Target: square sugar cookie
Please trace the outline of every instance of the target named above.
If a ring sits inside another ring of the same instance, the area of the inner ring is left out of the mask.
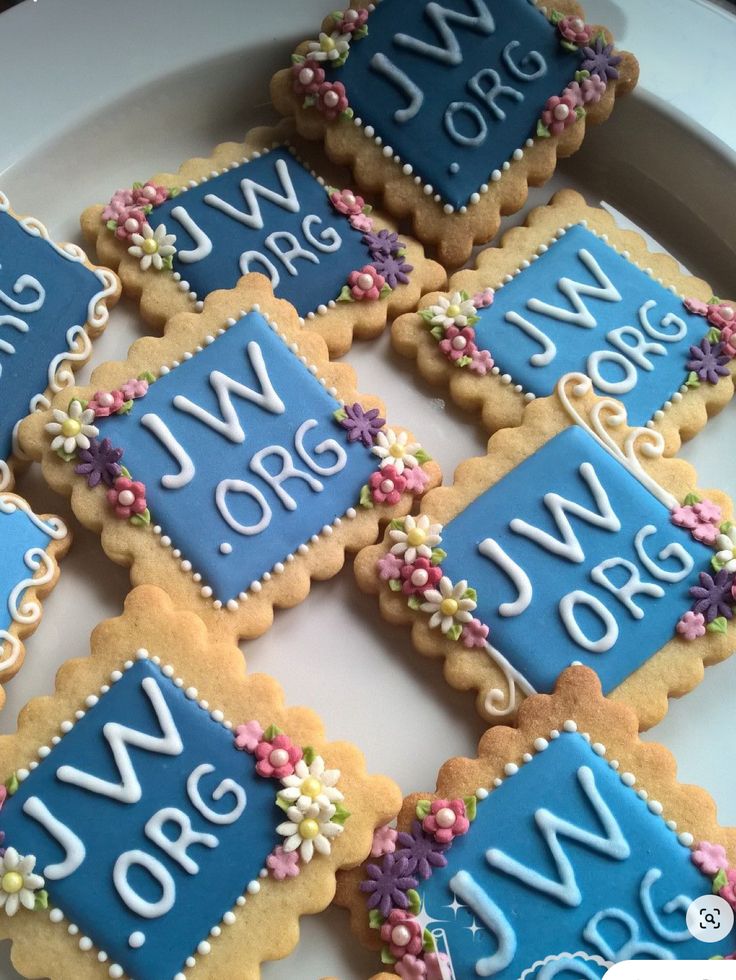
[[[529,185],[542,185],[555,171],[557,159],[574,153],[582,142],[587,124],[606,121],[617,97],[636,85],[639,67],[633,55],[615,50],[610,31],[586,24],[582,9],[574,0],[563,0],[553,8],[525,0],[453,0],[440,4],[423,0],[385,0],[371,5],[356,0],[349,9],[327,16],[317,39],[300,44],[292,57],[292,66],[276,74],[270,87],[274,105],[283,115],[295,117],[300,132],[309,138],[323,140],[329,157],[351,166],[359,185],[372,193],[382,193],[388,210],[397,216],[411,216],[417,238],[434,248],[447,268],[464,264],[474,244],[490,241],[498,231],[501,215],[516,212],[525,202]]]
[[[452,687],[478,690],[477,708],[489,721],[513,717],[520,696],[550,691],[558,674],[571,664],[581,662],[597,672],[607,695],[632,705],[644,730],[666,714],[668,697],[688,693],[702,678],[704,664],[720,662],[733,652],[736,620],[736,534],[730,500],[720,492],[697,493],[694,470],[684,461],[662,458],[663,436],[647,428],[628,426],[620,403],[593,395],[589,378],[573,373],[561,378],[555,395],[530,403],[520,428],[502,430],[490,438],[487,455],[460,463],[452,486],[428,493],[417,516],[392,521],[382,544],[363,550],[354,562],[358,582],[365,591],[379,595],[381,612],[389,622],[412,625],[412,641],[422,654],[445,657],[445,674]]]
[[[32,217],[23,217],[14,213],[6,196],[0,191],[0,406],[0,490],[10,490],[14,484],[13,470],[19,462],[16,434],[17,425],[29,412],[48,406],[50,397],[73,383],[74,373],[90,356],[93,339],[102,333],[120,293],[120,282],[110,270],[91,264],[77,244],[53,242],[44,224]]]
[[[631,424],[653,427],[664,435],[666,454],[675,454],[683,440],[693,437],[733,396],[736,373],[736,303],[715,299],[707,283],[683,273],[674,259],[659,252],[650,252],[640,235],[620,229],[607,211],[589,207],[578,193],[565,189],[554,196],[549,205],[532,210],[524,227],[508,230],[498,247],[480,252],[474,269],[454,274],[447,294],[432,294],[421,299],[418,312],[399,317],[391,327],[394,349],[416,361],[420,373],[432,383],[447,385],[455,403],[480,418],[489,431],[520,424],[526,402],[552,394],[559,378],[572,370],[590,375],[598,394],[616,396],[626,409]]]
[[[705,945],[690,933],[688,907],[703,896],[719,895],[727,914],[733,901],[730,862],[736,858],[736,830],[717,826],[715,804],[703,789],[677,783],[675,760],[663,746],[639,741],[633,712],[604,698],[594,672],[580,666],[565,670],[552,695],[531,697],[520,709],[518,729],[494,727],[481,738],[477,758],[452,758],[441,767],[435,792],[410,794],[405,800],[397,823],[377,830],[371,855],[364,866],[340,876],[337,902],[350,908],[354,932],[388,964],[381,978],[419,976],[434,980],[492,976],[501,980],[545,980],[558,976],[600,980],[613,964],[631,959],[690,960],[733,955],[733,935]]]
[[[377,539],[381,523],[410,512],[415,498],[440,481],[439,468],[407,431],[386,424],[381,403],[375,398],[357,396],[352,368],[329,361],[322,338],[301,328],[295,310],[283,300],[274,300],[268,280],[252,272],[234,290],[213,293],[200,313],[181,314],[169,321],[163,339],[144,338],[132,346],[127,361],[102,365],[94,372],[91,386],[67,393],[20,428],[24,449],[42,462],[46,479],[57,490],[72,497],[72,508],[84,525],[102,533],[103,548],[114,561],[131,566],[133,584],[148,583],[162,586],[179,606],[197,611],[210,628],[231,637],[257,637],[271,625],[274,607],[290,607],[307,597],[311,579],[329,579],[341,569],[346,549],[354,552]]]
[[[13,939],[13,963],[24,976],[51,976],[64,980],[126,976],[146,980],[179,980],[190,976],[259,978],[261,962],[286,956],[298,942],[298,916],[322,911],[334,895],[336,870],[356,866],[369,852],[373,830],[400,806],[399,789],[385,777],[366,775],[362,754],[349,743],[327,743],[320,720],[309,709],[285,707],[278,683],[263,674],[246,676],[239,648],[215,643],[195,614],[175,609],[161,590],[143,586],[128,595],[124,616],[101,624],[93,633],[91,656],[67,662],[58,672],[55,693],[30,702],[21,713],[18,731],[1,739],[0,766],[3,776],[2,937]]]
[[[414,308],[422,292],[443,286],[447,277],[441,266],[425,257],[422,245],[406,236],[397,236],[395,225],[346,185],[347,173],[329,163],[314,145],[307,144],[296,135],[293,124],[285,120],[278,127],[252,129],[242,143],[224,143],[215,148],[211,157],[187,160],[176,174],[158,174],[149,181],[116,191],[108,205],[88,207],[81,218],[82,229],[101,257],[119,271],[125,289],[140,300],[142,315],[159,329],[177,312],[201,310],[204,299],[214,291],[234,287],[242,275],[256,271],[270,277],[276,295],[295,306],[302,323],[322,335],[333,355],[345,354],[354,338],[373,339],[393,317]]]

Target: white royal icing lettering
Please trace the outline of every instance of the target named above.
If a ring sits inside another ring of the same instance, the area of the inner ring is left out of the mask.
[[[487,849],[485,857],[491,867],[516,878],[524,885],[570,907],[578,907],[582,901],[582,894],[579,888],[572,863],[560,843],[559,837],[565,838],[608,858],[620,861],[627,859],[631,851],[617,820],[598,789],[593,771],[587,766],[581,766],[577,772],[578,782],[604,830],[605,836],[583,829],[544,808],[537,809],[534,816],[535,822],[548,848],[557,868],[559,880],[553,880],[530,868],[497,848]]]
[[[107,721],[101,731],[109,745],[121,779],[120,783],[111,782],[69,765],[58,767],[56,774],[58,779],[86,790],[126,804],[140,802],[142,790],[128,751],[129,746],[164,755],[175,756],[182,754],[183,744],[170,710],[161,689],[152,677],[142,679],[141,688],[148,698],[162,732],[162,736],[156,736],[128,727],[117,722]]]
[[[598,286],[579,282],[567,277],[561,277],[556,286],[574,309],[573,311],[547,303],[536,298],[532,298],[527,301],[527,308],[565,323],[590,329],[597,327],[597,321],[581,298],[585,296],[608,302],[620,302],[622,297],[618,290],[602,269],[595,257],[585,248],[578,250],[578,258],[592,274],[598,282]]]
[[[510,311],[505,314],[504,320],[520,328],[542,347],[542,351],[530,356],[529,363],[535,367],[542,367],[551,363],[556,356],[558,348],[547,334],[515,311]]]
[[[401,70],[388,58],[380,52],[373,55],[369,65],[374,71],[385,76],[400,92],[406,96],[408,103],[406,107],[395,110],[393,119],[399,124],[404,123],[415,117],[422,107],[424,100],[424,95],[420,88]]]
[[[260,230],[265,226],[258,199],[258,195],[283,209],[295,214],[300,211],[300,203],[291,178],[286,160],[280,157],[275,164],[275,170],[282,187],[283,194],[256,182],[250,178],[243,178],[240,183],[241,192],[248,207],[248,212],[241,211],[214,194],[207,194],[204,198],[205,203],[250,228]]]
[[[258,488],[246,481],[231,479],[224,479],[218,485],[215,492],[216,505],[222,517],[231,528],[240,534],[247,536],[252,536],[260,533],[269,526],[272,516],[272,511],[264,496]],[[258,505],[261,511],[261,517],[258,522],[250,525],[245,525],[236,520],[230,511],[227,502],[227,496],[229,492],[246,494],[252,498]]]
[[[322,466],[309,454],[304,445],[304,436],[319,424],[316,419],[308,419],[303,422],[296,432],[294,437],[295,447],[300,458],[317,474],[323,476],[331,476],[341,471],[347,463],[347,454],[344,449],[336,440],[328,438],[316,445],[313,451],[315,455],[322,455],[329,452],[335,455],[335,463],[329,466]]]
[[[180,489],[189,484],[196,474],[195,468],[191,458],[171,432],[166,422],[157,415],[152,413],[147,413],[141,417],[140,424],[152,432],[173,457],[180,469],[179,474],[167,474],[161,477],[161,484],[167,489]]]
[[[475,15],[469,15],[442,6],[436,2],[431,2],[426,5],[424,13],[442,42],[442,46],[434,45],[402,33],[396,34],[393,39],[394,44],[421,55],[438,61],[446,66],[455,66],[461,64],[463,60],[460,43],[449,23],[454,23],[478,34],[488,36],[496,31],[495,22],[484,0],[469,0],[475,11]]]
[[[688,928],[678,931],[670,929],[662,922],[660,914],[656,911],[651,893],[653,886],[663,877],[661,869],[653,867],[643,876],[640,887],[640,901],[645,914],[653,931],[661,938],[670,943],[677,943],[689,941],[693,938]],[[684,917],[694,898],[681,894],[664,903],[663,910],[666,915],[671,915],[677,912],[682,912]]]
[[[647,371],[653,371],[655,366],[647,355],[654,354],[661,356],[666,356],[667,352],[663,344],[649,342],[637,328],[630,326],[622,326],[608,332],[606,336],[607,341],[641,368]],[[634,344],[629,344],[623,339],[628,336],[634,338]]]
[[[176,900],[176,890],[172,875],[160,861],[142,850],[132,850],[123,853],[117,859],[113,869],[113,882],[118,893],[129,909],[137,915],[149,919],[161,917],[171,910]],[[138,866],[147,871],[160,886],[162,891],[161,898],[156,902],[151,902],[144,899],[133,889],[128,880],[128,872],[132,866]]]
[[[205,776],[215,771],[215,767],[207,763],[203,763],[193,770],[187,781],[187,793],[192,803],[201,815],[212,823],[218,825],[228,825],[237,821],[244,811],[247,803],[247,796],[243,787],[230,778],[222,779],[212,792],[212,799],[217,802],[227,794],[232,794],[235,804],[231,810],[224,813],[214,810],[205,803],[199,791],[199,782]]]
[[[210,384],[217,397],[223,419],[219,419],[181,394],[174,397],[173,403],[176,408],[191,415],[206,425],[218,434],[237,444],[243,443],[246,437],[230,396],[234,394],[247,400],[273,414],[283,414],[285,410],[284,403],[278,395],[269,377],[260,345],[252,340],[247,344],[246,353],[262,390],[257,391],[237,381],[220,371],[212,371],[209,376]]]
[[[589,652],[598,653],[605,653],[614,646],[618,638],[619,630],[615,617],[597,597],[580,590],[576,590],[567,594],[560,600],[559,607],[560,616],[567,631],[572,640],[578,645]],[[586,606],[599,618],[605,629],[604,634],[597,640],[591,640],[581,629],[575,616],[575,610],[578,605]]]
[[[660,320],[660,326],[667,328],[671,325],[675,325],[677,331],[672,334],[655,329],[649,320],[647,313],[657,305],[655,300],[650,300],[641,305],[639,312],[639,317],[641,325],[648,334],[655,339],[671,343],[675,343],[683,340],[687,334],[687,325],[685,321],[674,313],[668,313]]]
[[[319,265],[319,259],[317,255],[301,246],[296,238],[290,231],[274,231],[265,238],[265,245],[282,263],[291,276],[298,276],[298,271],[292,260],[301,258]],[[278,243],[283,240],[289,246],[283,250]]]
[[[296,501],[282,486],[288,479],[297,478],[303,481],[315,492],[320,492],[324,489],[324,485],[309,473],[294,466],[293,459],[288,450],[278,445],[271,445],[263,448],[255,453],[249,463],[250,469],[272,488],[276,495],[287,510],[293,511],[297,509]],[[269,457],[277,457],[281,463],[281,469],[275,473],[269,472],[263,461]]]
[[[598,511],[593,511],[556,493],[547,493],[543,498],[545,505],[550,512],[563,539],[559,539],[519,518],[514,518],[508,527],[515,533],[524,536],[556,556],[571,562],[580,563],[586,558],[583,549],[567,517],[568,512],[580,518],[589,524],[610,532],[617,532],[621,530],[621,523],[614,510],[592,464],[584,461],[579,468],[580,475],[592,494]]]
[[[503,84],[497,71],[491,68],[484,68],[477,72],[468,82],[468,89],[483,102],[498,120],[502,121],[506,120],[506,112],[495,102],[501,95],[513,99],[517,102],[524,102],[524,95],[514,87]],[[490,88],[484,88],[482,83],[490,80]]]
[[[28,274],[23,274],[13,283],[12,291],[17,297],[27,289],[31,290],[36,293],[36,298],[27,302],[23,302],[14,298],[0,288],[0,302],[4,303],[8,308],[15,312],[30,313],[39,311],[45,302],[46,293],[45,289],[36,277]]]
[[[644,611],[634,600],[635,595],[645,595],[655,598],[662,598],[665,593],[663,588],[657,584],[642,582],[638,567],[632,562],[620,557],[612,557],[601,562],[592,569],[590,575],[593,581],[604,588],[623,604],[634,619],[641,620],[644,616]],[[624,568],[628,573],[628,578],[622,585],[618,586],[608,577],[607,572],[614,568]]]
[[[628,913],[618,908],[610,908],[599,911],[591,918],[583,930],[583,938],[599,950],[604,958],[613,962],[618,962],[637,958],[652,959],[675,959],[674,952],[655,943],[640,941],[641,930],[638,922]],[[603,936],[599,928],[602,922],[618,922],[628,931],[628,940],[617,949],[613,948]]]
[[[517,948],[517,939],[516,934],[503,912],[466,870],[461,870],[450,879],[449,886],[454,895],[461,900],[496,938],[498,948],[495,954],[477,961],[475,969],[477,974],[482,977],[490,977],[504,969],[513,961]]]
[[[216,848],[219,844],[218,838],[210,833],[201,833],[193,830],[190,817],[175,807],[165,807],[156,812],[145,824],[145,835],[166,854],[180,865],[190,876],[199,873],[199,866],[187,853],[192,844],[200,844],[209,848]],[[165,833],[163,827],[170,823],[177,824],[179,832],[178,837],[172,838]]]
[[[679,542],[670,542],[657,555],[658,559],[662,562],[674,557],[682,566],[680,571],[670,571],[656,564],[646,552],[644,546],[644,541],[659,530],[653,525],[649,524],[641,528],[636,534],[634,543],[638,558],[649,573],[660,580],[671,583],[677,583],[683,580],[691,573],[694,566],[694,559]]]
[[[338,251],[342,244],[342,238],[336,229],[331,226],[319,231],[316,236],[312,231],[313,224],[322,225],[323,223],[322,219],[316,214],[307,214],[302,221],[302,232],[306,240],[312,245],[319,250],[326,253],[332,253]]]
[[[177,251],[177,260],[186,264],[195,263],[209,256],[212,252],[212,242],[209,237],[191,217],[186,209],[182,205],[178,205],[171,210],[171,217],[177,220],[194,241],[195,245],[193,249]]]
[[[57,842],[64,850],[65,856],[63,861],[46,865],[43,870],[44,876],[51,881],[59,880],[67,877],[76,871],[82,864],[86,856],[85,846],[81,839],[65,824],[53,815],[43,801],[38,796],[31,796],[23,804],[22,809],[25,814],[38,822]]]
[[[607,394],[619,395],[628,393],[635,387],[638,379],[637,369],[626,356],[616,351],[609,351],[601,350],[593,353],[588,357],[587,369],[592,381],[599,390]],[[601,372],[601,362],[612,363],[620,367],[623,372],[623,377],[617,381],[612,381],[604,378]]]
[[[256,250],[249,250],[242,253],[239,260],[239,266],[242,275],[246,275],[251,271],[250,267],[253,262],[258,262],[266,269],[271,282],[272,288],[276,289],[280,282],[280,275],[277,268],[271,260],[260,252]]]
[[[517,616],[524,612],[531,603],[533,596],[532,586],[529,578],[525,571],[516,563],[493,538],[485,538],[478,546],[479,553],[495,562],[500,569],[509,577],[518,594],[516,601],[502,603],[498,608],[499,614],[504,617]]]
[[[465,146],[479,146],[485,141],[487,134],[487,125],[479,109],[474,105],[468,102],[453,102],[447,107],[444,117],[444,123],[447,130],[452,139],[459,144]],[[458,130],[455,121],[455,116],[461,112],[467,113],[472,119],[476,127],[476,133],[471,136],[465,135]]]
[[[547,64],[542,54],[534,49],[530,51],[522,58],[518,64],[513,61],[511,54],[521,43],[516,40],[512,40],[505,47],[502,55],[504,64],[511,75],[521,81],[529,82],[545,76],[547,72]],[[533,67],[531,71],[525,71],[523,67],[529,64]]]

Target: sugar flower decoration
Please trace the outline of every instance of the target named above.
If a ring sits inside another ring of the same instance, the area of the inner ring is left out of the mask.
[[[428,515],[420,515],[416,517],[409,515],[404,520],[403,528],[392,528],[389,532],[389,536],[392,543],[391,552],[396,555],[401,555],[406,563],[412,564],[420,557],[431,559],[432,555],[432,549],[438,547],[442,540],[441,535],[442,525],[431,523]]]
[[[292,742],[287,735],[279,732],[273,739],[261,741],[256,748],[255,752],[257,773],[264,778],[273,778],[282,779],[294,773],[296,764],[302,757],[302,750]]]
[[[341,834],[344,828],[340,823],[333,822],[331,818],[336,813],[334,805],[325,809],[314,801],[304,809],[291,805],[286,812],[287,820],[277,826],[276,832],[285,838],[283,848],[286,853],[298,850],[301,860],[308,864],[311,860],[315,851],[323,855],[330,855],[333,839]]]
[[[46,431],[54,437],[51,443],[51,450],[72,456],[80,449],[86,450],[90,448],[90,440],[99,435],[99,429],[93,425],[95,414],[92,409],[85,409],[80,401],[75,399],[70,402],[68,412],[58,409],[53,410],[53,421],[46,424]]]
[[[145,271],[152,267],[159,272],[164,268],[171,268],[172,257],[176,252],[175,244],[176,236],[167,232],[164,224],[159,224],[154,231],[147,222],[143,227],[141,234],[134,234],[131,239],[133,243],[128,250],[131,255],[139,259],[140,268]]]
[[[259,722],[254,719],[244,724],[239,725],[235,730],[235,744],[238,749],[251,753],[255,752],[258,746],[263,739],[264,731]]]
[[[372,447],[377,436],[385,424],[385,419],[381,418],[378,409],[374,408],[366,411],[358,402],[352,405],[345,405],[345,418],[338,423],[346,430],[349,443],[360,441],[367,448]]]
[[[447,576],[443,576],[439,583],[439,587],[425,592],[421,610],[430,614],[429,627],[434,628],[440,627],[442,634],[448,634],[459,624],[460,628],[465,624],[470,623],[473,618],[472,613],[475,609],[477,604],[470,591],[466,580],[462,580],[454,585]]]
[[[464,299],[460,292],[455,292],[450,297],[444,296],[439,297],[438,302],[427,309],[432,315],[429,321],[432,325],[439,325],[447,329],[452,326],[463,328],[474,322],[477,315],[476,307],[471,299]]]
[[[736,573],[736,525],[732,525],[728,531],[720,534],[716,539],[715,544],[718,549],[716,559],[728,573]]]
[[[75,474],[86,477],[88,486],[93,489],[102,482],[107,486],[112,486],[114,480],[121,475],[122,469],[119,462],[123,455],[123,450],[113,446],[110,440],[106,438],[101,441],[92,438],[87,449],[80,449],[78,455],[79,464],[75,466]]]
[[[397,433],[391,429],[387,429],[378,433],[372,451],[381,460],[380,464],[381,468],[391,465],[399,475],[403,474],[405,468],[412,468],[420,465],[416,454],[421,448],[418,443],[409,443],[408,434],[404,431]]]
[[[592,46],[586,46],[582,47],[583,58],[581,69],[586,71],[605,80],[610,79],[617,79],[619,75],[618,66],[621,62],[621,56],[613,55],[613,44],[608,44],[603,38],[598,37]]]
[[[325,810],[344,799],[343,794],[336,788],[340,777],[340,769],[326,769],[324,759],[317,754],[309,765],[303,758],[295,764],[293,774],[282,778],[282,784],[285,788],[279,791],[277,795],[282,800],[303,810],[314,803]]]
[[[0,858],[0,908],[4,908],[6,916],[13,917],[21,906],[29,910],[33,910],[36,902],[36,894],[44,885],[44,878],[33,871],[37,860],[33,855],[21,856],[15,848],[9,846]]]
[[[350,35],[333,32],[329,34],[321,32],[317,41],[308,42],[308,58],[320,62],[331,62],[341,60],[349,54],[350,40]]]
[[[141,482],[132,480],[125,476],[119,476],[107,492],[107,499],[109,504],[115,512],[116,517],[122,520],[128,520],[133,517],[143,515],[147,509],[145,485]]]
[[[297,851],[286,852],[282,846],[277,846],[273,852],[266,858],[266,866],[270,872],[273,878],[279,881],[292,877],[298,876],[300,872],[299,855]]]

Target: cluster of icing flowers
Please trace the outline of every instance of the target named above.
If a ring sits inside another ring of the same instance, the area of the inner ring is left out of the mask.
[[[698,584],[688,589],[693,601],[692,608],[682,616],[676,626],[677,633],[685,640],[692,641],[704,635],[707,631],[725,633],[729,622],[736,612],[736,525],[729,521],[724,521],[720,506],[690,493],[683,504],[671,510],[671,522],[687,530],[696,541],[714,548],[715,552],[711,560],[712,570],[700,572]]]
[[[149,182],[135,183],[132,188],[117,190],[102,212],[102,220],[110,231],[127,246],[129,253],[139,260],[140,267],[145,271],[151,268],[157,271],[173,269],[173,258],[176,253],[175,243],[176,236],[168,233],[163,223],[152,228],[149,218],[153,208],[178,195],[180,189],[166,187]]]
[[[703,841],[694,847],[691,854],[692,861],[703,874],[712,879],[712,893],[720,896],[736,911],[736,868],[731,868],[726,849],[721,845]],[[723,957],[728,960],[736,960],[736,952]]]
[[[456,367],[465,368],[474,373],[484,376],[493,368],[494,362],[490,351],[479,347],[476,340],[475,324],[479,321],[478,310],[492,306],[494,298],[494,290],[488,288],[471,296],[465,291],[457,291],[448,296],[440,296],[437,302],[419,311],[419,315],[425,322],[433,338],[437,341],[440,352]]]
[[[8,917],[12,917],[22,908],[28,911],[44,910],[48,908],[48,895],[44,888],[45,879],[35,871],[36,857],[32,855],[22,855],[12,846],[1,846],[0,851],[0,908]],[[19,785],[18,778],[14,774],[5,785],[0,784],[0,810],[9,796],[16,792]],[[0,832],[0,844],[4,844],[4,832]]]
[[[317,40],[308,42],[304,54],[296,53],[292,54],[292,91],[302,99],[303,108],[313,107],[330,121],[341,117],[349,119],[353,117],[353,112],[349,105],[345,87],[342,83],[328,80],[325,69],[343,67],[349,55],[351,44],[367,36],[368,8],[337,11],[332,14],[333,30],[321,32]]]
[[[383,943],[382,960],[384,964],[393,965],[396,973],[407,980],[441,980],[443,954],[439,953],[433,935],[423,927],[418,916],[421,910],[421,899],[417,890],[420,880],[429,880],[435,869],[447,866],[446,854],[456,838],[465,835],[476,815],[477,801],[475,795],[461,799],[420,800],[417,804],[410,832],[400,832],[388,826],[379,828],[374,835],[371,857],[383,859],[379,862],[366,865],[366,878],[360,885],[360,890],[366,895],[370,927],[378,930]]]
[[[707,303],[691,298],[684,299],[684,304],[689,312],[705,317],[711,327],[699,344],[690,346],[687,368],[689,372],[686,383],[689,388],[699,387],[701,383],[716,384],[731,373],[730,362],[736,358],[736,311],[733,306],[720,300],[715,296]]]
[[[51,438],[51,447],[65,462],[75,462],[74,473],[85,478],[90,489],[102,486],[106,488],[106,500],[118,519],[141,525],[150,524],[150,513],[147,506],[145,484],[132,479],[130,474],[122,464],[123,450],[114,446],[108,438],[99,439],[100,431],[97,422],[111,416],[127,414],[132,410],[134,401],[146,395],[153,376],[147,373],[137,378],[128,380],[117,389],[110,391],[96,391],[90,400],[72,399],[66,411],[54,409],[52,414],[53,420],[44,427]]]
[[[358,402],[352,405],[345,405],[334,413],[334,418],[346,432],[349,443],[360,442],[378,458],[378,468],[371,476],[368,483],[361,488],[360,506],[371,509],[375,504],[396,505],[405,492],[420,496],[426,488],[429,478],[422,465],[431,459],[418,442],[409,442],[409,436],[405,431],[398,432],[386,427],[386,421],[379,416],[378,409],[365,410]]]
[[[485,646],[489,631],[473,614],[477,606],[477,594],[464,579],[456,583],[442,573],[441,563],[447,554],[441,549],[442,537],[442,526],[432,522],[428,515],[424,514],[415,517],[410,515],[402,520],[394,519],[389,526],[390,550],[376,561],[379,578],[387,583],[390,589],[405,596],[409,608],[429,614],[429,629],[439,629],[442,634],[453,641],[460,641],[468,648]]]
[[[300,872],[300,862],[309,863],[315,854],[330,855],[333,840],[343,832],[345,823],[350,815],[343,804],[344,796],[337,787],[341,771],[327,769],[323,758],[310,747],[300,748],[274,724],[265,730],[254,720],[235,728],[235,747],[255,756],[257,775],[279,781],[282,788],[277,791],[275,802],[288,818],[277,826],[276,830],[283,840],[266,859],[266,868],[277,881],[297,876]]]

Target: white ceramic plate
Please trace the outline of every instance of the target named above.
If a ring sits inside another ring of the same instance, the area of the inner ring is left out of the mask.
[[[178,164],[271,118],[266,87],[273,71],[286,61],[294,40],[308,35],[327,8],[322,0],[157,0],[127,0],[126,5],[86,0],[30,0],[0,17],[0,119],[0,183],[17,210],[41,217],[56,237],[79,239],[77,217],[87,203],[106,199],[115,188]],[[718,50],[736,50],[736,18],[704,0],[647,0],[646,11],[638,0],[595,0],[587,5],[592,18],[609,24],[625,44],[642,56],[643,81],[635,97],[622,101],[609,124],[590,133],[582,151],[564,164],[548,187],[531,192],[530,206],[545,202],[560,186],[575,186],[594,204],[605,201],[724,294],[733,294],[736,263],[736,210],[733,196],[736,156],[715,134],[736,148],[736,133],[727,94],[736,87],[736,62],[715,61]],[[405,632],[392,632],[378,617],[375,601],[359,594],[349,564],[335,581],[316,585],[306,603],[280,614],[268,635],[244,647],[250,669],[271,673],[283,683],[289,702],[307,704],[322,713],[330,738],[354,740],[365,752],[370,770],[391,774],[405,792],[433,786],[437,768],[451,754],[472,754],[484,726],[472,711],[472,699],[448,688],[437,663],[416,656]],[[129,587],[128,572],[105,559],[97,538],[73,522],[77,536],[56,590],[44,605],[43,623],[29,643],[25,667],[9,686],[0,731],[13,731],[18,710],[29,698],[52,691],[55,671],[67,658],[86,654],[90,631],[101,619],[118,614]],[[668,745],[679,759],[681,779],[705,786],[718,801],[721,821],[736,824],[736,794],[731,747],[736,685],[736,658],[707,672],[703,685],[682,701],[673,703],[667,719],[647,736]],[[408,424],[441,463],[448,479],[461,459],[484,452],[485,440],[479,428],[415,376],[409,365],[392,355],[386,335],[375,343],[358,345],[347,357],[359,374],[359,390],[381,394],[391,417]],[[377,960],[350,939],[346,915],[334,910],[302,921],[303,936],[297,955],[262,970],[268,980],[298,980],[329,976],[357,980],[377,971]],[[736,495],[735,405],[730,406],[682,454],[698,466],[701,487],[719,486]],[[132,305],[124,301],[113,313],[107,333],[95,349],[94,362],[124,356],[130,343],[145,331]],[[57,510],[71,520],[68,505],[46,489],[35,466],[18,484],[38,512]],[[0,978],[15,977],[5,945],[0,951]]]

